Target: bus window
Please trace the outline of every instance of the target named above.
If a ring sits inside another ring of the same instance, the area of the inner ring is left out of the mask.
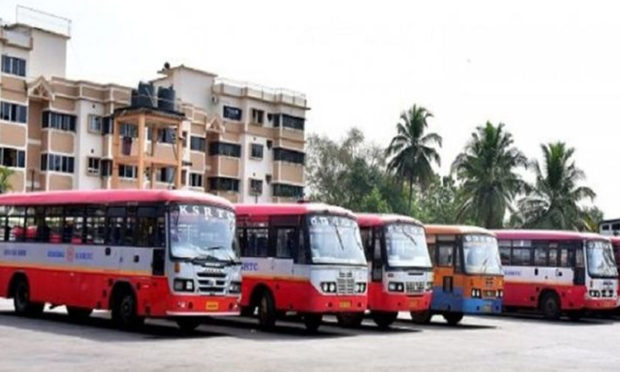
[[[361,228],[360,231],[362,242],[364,247],[365,255],[368,262],[372,259],[372,250],[373,246],[372,235],[372,228],[367,227],[365,228]]]
[[[269,257],[268,246],[268,230],[265,228],[248,228],[246,231],[247,237],[246,250],[243,254],[243,256],[252,257]]]
[[[559,255],[559,251],[557,247],[550,247],[549,250],[549,266],[554,267],[560,266],[558,265]]]
[[[7,235],[8,231],[6,224],[6,218],[5,214],[4,207],[0,207],[0,242],[5,241],[8,234]]]
[[[276,258],[293,258],[293,254],[295,242],[295,228],[287,227],[275,227],[276,241]]]
[[[136,215],[137,211],[137,207],[127,207],[126,210],[127,216],[126,214],[125,224],[124,245],[129,246],[133,246],[137,245],[136,238],[136,232],[137,219]]]
[[[105,244],[105,239],[106,227],[105,216],[106,212],[104,207],[90,207],[87,209],[86,230],[86,238],[88,244]]]
[[[62,207],[47,207],[45,215],[45,225],[48,230],[47,239],[42,238],[42,241],[46,241],[52,243],[61,243],[62,239],[62,214],[63,212]]]
[[[543,244],[536,244],[534,248],[534,266],[548,266],[548,262],[547,251],[546,246]]]
[[[7,229],[9,230],[8,241],[15,242],[19,241],[23,241],[24,237],[25,209],[22,207],[13,207],[8,211],[7,218]]]
[[[583,250],[579,248],[575,250],[575,267],[578,268],[583,268],[585,267],[584,262],[584,257]]]
[[[84,222],[84,208],[80,207],[65,207],[65,217],[63,227],[62,240],[64,243],[79,244],[83,244]]]
[[[453,258],[454,252],[454,247],[451,245],[444,245],[440,243],[439,242],[438,251],[438,255],[437,266],[452,267],[454,262]]]
[[[37,241],[37,234],[38,220],[43,217],[43,213],[42,208],[27,207],[26,210],[25,229],[23,237],[25,241]]]
[[[559,253],[559,266],[562,267],[571,267],[569,256],[569,252],[567,248],[560,248]]]
[[[510,265],[511,253],[511,242],[509,241],[504,240],[498,242],[501,261],[502,265]]]
[[[113,245],[121,245],[124,243],[122,241],[124,233],[124,223],[125,207],[110,207],[108,210],[108,233],[107,240],[108,244]]]
[[[528,248],[518,247],[514,247],[512,250],[512,262],[511,264],[515,266],[529,266],[531,265],[531,261],[530,254],[531,250]]]
[[[158,209],[154,207],[139,207],[137,214],[137,238],[136,243],[141,246],[156,247],[163,247],[165,242],[164,233],[164,222],[163,215],[158,215]]]
[[[433,267],[437,265],[436,250],[437,252],[435,243],[428,243],[429,256],[430,256]]]

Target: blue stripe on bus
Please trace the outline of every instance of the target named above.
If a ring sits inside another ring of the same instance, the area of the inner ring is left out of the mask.
[[[502,307],[501,299],[477,299],[463,296],[463,289],[457,287],[453,288],[453,292],[444,292],[441,286],[433,287],[433,294],[431,306],[431,310],[438,312],[450,311],[451,312],[461,312],[467,314],[479,314],[483,313],[490,314],[494,314],[501,313]]]

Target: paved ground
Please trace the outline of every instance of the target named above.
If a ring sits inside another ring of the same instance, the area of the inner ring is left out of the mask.
[[[98,313],[84,325],[71,324],[62,309],[47,311],[41,319],[23,319],[12,314],[12,303],[0,299],[0,371],[29,370],[89,370],[148,370],[255,371],[278,371],[297,372],[306,370],[329,371],[411,371],[414,367],[430,371],[445,370],[473,371],[544,370],[617,371],[620,367],[620,321],[596,319],[573,323],[567,321],[547,322],[532,316],[506,317],[466,317],[461,326],[450,328],[438,316],[430,326],[411,325],[404,316],[390,331],[379,332],[368,320],[360,330],[338,329],[330,318],[317,335],[306,335],[301,324],[284,321],[273,334],[256,331],[253,319],[229,318],[211,321],[204,325],[192,336],[181,336],[173,323],[162,321],[148,322],[144,330],[138,333],[123,332],[113,329],[106,313]]]

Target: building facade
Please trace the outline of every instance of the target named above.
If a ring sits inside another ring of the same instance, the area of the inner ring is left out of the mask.
[[[130,105],[132,88],[116,84],[103,84],[66,78],[66,48],[68,36],[23,24],[13,24],[0,27],[0,53],[2,60],[0,79],[0,164],[14,170],[10,183],[13,191],[23,192],[47,190],[150,187],[157,188],[173,188],[178,183],[183,188],[206,191],[225,197],[234,202],[278,202],[295,200],[303,196],[304,176],[305,113],[309,109],[304,94],[272,89],[220,78],[214,74],[181,65],[173,67],[167,65],[151,83],[156,87],[175,87],[174,109],[183,115],[174,130],[149,121],[164,118],[147,117],[148,132],[138,141],[138,127],[117,114]],[[157,160],[157,168],[139,168],[125,159],[145,156]],[[180,155],[182,159],[180,168],[164,166],[177,162]],[[119,157],[119,148],[123,148],[127,156]],[[119,133],[115,140],[114,129]]]

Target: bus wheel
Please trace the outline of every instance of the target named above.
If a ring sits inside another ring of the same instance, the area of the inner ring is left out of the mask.
[[[24,278],[18,278],[14,285],[13,294],[13,299],[15,311],[18,315],[35,316],[39,315],[43,312],[44,304],[40,303],[30,302],[30,291],[28,281]]]
[[[410,313],[413,323],[420,324],[429,324],[431,320],[432,316],[432,314],[429,310],[426,310],[422,311],[411,311]]]
[[[310,313],[308,313],[303,315],[303,320],[306,330],[313,333],[317,331],[322,322],[322,314]]]
[[[360,326],[363,320],[364,316],[363,311],[358,313],[343,313],[337,314],[337,321],[340,326],[348,328],[356,328]]]
[[[559,300],[557,296],[553,293],[548,292],[543,295],[540,301],[540,309],[543,315],[546,319],[553,320],[558,320],[561,315],[561,310]]]
[[[77,321],[83,321],[87,319],[91,314],[93,310],[88,308],[75,307],[71,306],[67,306],[67,312],[70,318]]]
[[[454,313],[450,312],[452,313],[447,313],[443,314],[444,319],[445,319],[450,326],[454,326],[458,324],[463,318],[464,313]]]
[[[258,318],[260,327],[264,330],[268,330],[272,329],[275,325],[276,318],[276,314],[274,301],[272,295],[268,291],[264,291],[260,299],[258,307]]]
[[[194,317],[189,317],[187,318],[180,318],[176,319],[176,322],[180,330],[184,333],[190,333],[194,331],[201,323],[201,319]]]
[[[578,311],[572,311],[567,314],[570,320],[576,322],[580,320],[584,315],[583,311],[576,310]]]
[[[254,315],[255,307],[251,306],[242,306],[240,312],[240,316],[247,317],[251,317]]]
[[[372,313],[371,311],[371,316],[374,322],[381,328],[389,328],[390,325],[397,319],[398,313],[399,312],[387,312],[373,311]]]
[[[143,324],[144,318],[137,315],[137,305],[135,297],[131,291],[127,290],[124,290],[116,296],[112,309],[112,320],[119,328],[126,329],[134,329]]]

